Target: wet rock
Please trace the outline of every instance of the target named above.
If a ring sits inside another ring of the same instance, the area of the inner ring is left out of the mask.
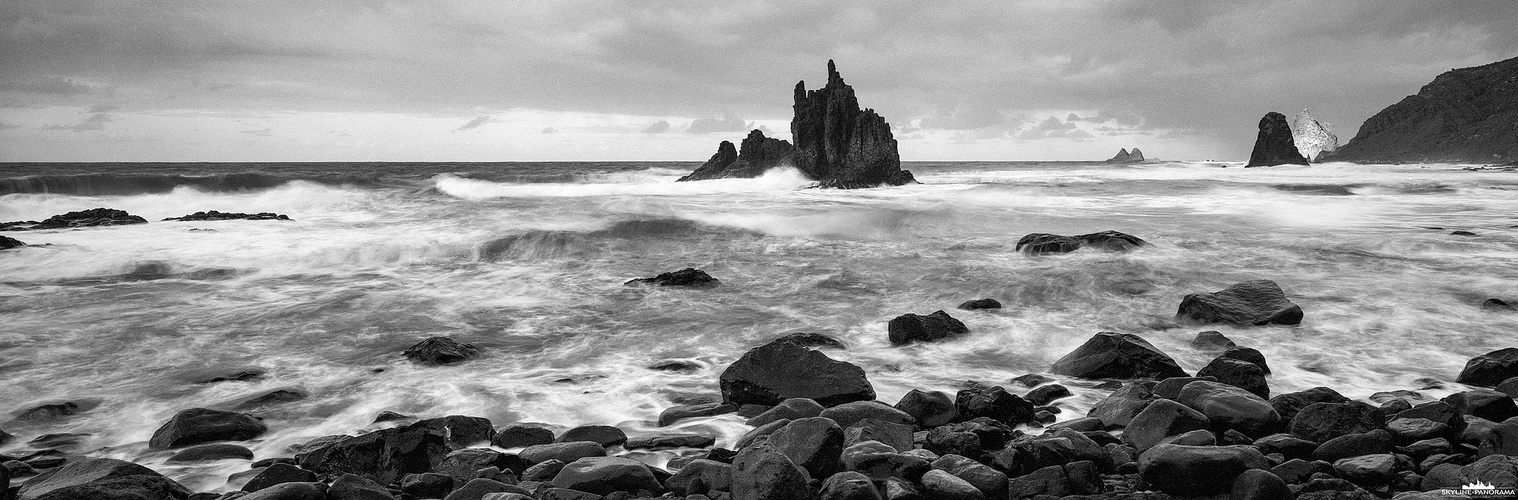
[[[550,444],[529,446],[521,451],[518,456],[527,463],[536,464],[551,459],[559,460],[565,463],[571,463],[581,458],[606,456],[605,447],[599,443],[586,441],[579,442],[563,442]]]
[[[866,441],[877,441],[890,446],[899,450],[911,450],[913,443],[913,429],[911,425],[878,420],[873,418],[865,418],[854,423],[844,430],[844,445],[847,446]]]
[[[1288,459],[1309,459],[1319,443],[1303,439],[1284,433],[1277,433],[1256,440],[1251,444],[1266,454],[1278,453]]]
[[[1244,167],[1274,166],[1284,164],[1308,165],[1309,161],[1299,152],[1294,142],[1293,134],[1284,115],[1277,112],[1268,112],[1259,123],[1259,131],[1256,142],[1249,161]]]
[[[1279,286],[1272,280],[1253,280],[1235,284],[1217,292],[1190,294],[1184,297],[1178,309],[1177,319],[1203,323],[1228,323],[1241,326],[1274,324],[1295,325],[1302,321],[1303,313],[1300,307],[1288,300]]]
[[[1129,382],[1102,400],[1096,403],[1088,413],[1089,416],[1097,418],[1107,427],[1120,427],[1128,425],[1133,418],[1155,400],[1153,393],[1143,385]]]
[[[412,346],[403,352],[403,356],[415,362],[427,365],[444,365],[462,362],[478,356],[479,350],[472,344],[458,342],[452,338],[439,336],[426,339]]]
[[[1230,490],[1229,500],[1290,500],[1294,497],[1286,482],[1279,476],[1271,472],[1259,469],[1249,469],[1240,474],[1235,480]]]
[[[786,141],[767,137],[759,130],[752,130],[742,142],[740,150],[734,151],[733,144],[724,140],[719,146],[718,152],[706,163],[691,173],[678,179],[677,182],[725,178],[752,178],[761,176],[768,169],[791,163],[796,149]]]
[[[985,500],[986,496],[970,483],[947,472],[935,469],[924,474],[921,480],[922,494],[927,498],[938,500]]]
[[[454,479],[446,474],[432,473],[423,473],[421,474],[407,474],[401,480],[399,484],[401,492],[417,498],[443,498],[454,489]]]
[[[998,301],[990,298],[984,298],[966,301],[957,306],[958,309],[967,310],[1000,309],[1004,306]]]
[[[715,445],[715,437],[701,434],[661,434],[650,436],[642,436],[628,439],[624,444],[625,449],[661,449],[686,447],[693,448],[706,448]]]
[[[494,493],[507,493],[530,494],[530,491],[520,487],[485,478],[476,478],[470,480],[448,495],[444,500],[482,500],[487,495]]]
[[[1217,331],[1204,331],[1198,333],[1192,342],[1192,346],[1201,350],[1209,350],[1213,351],[1220,350],[1225,350],[1237,346],[1232,340]]]
[[[0,230],[38,230],[138,224],[144,224],[148,222],[140,216],[132,215],[124,211],[106,208],[95,208],[86,210],[67,213],[53,216],[41,222],[23,221],[0,223]]]
[[[943,309],[927,315],[905,314],[892,319],[888,323],[888,338],[893,345],[903,345],[915,342],[931,342],[970,332],[962,322],[948,315]]]
[[[1197,377],[1212,377],[1218,382],[1235,386],[1243,389],[1262,398],[1269,398],[1269,387],[1263,370],[1258,366],[1249,362],[1220,356],[1211,361],[1207,366],[1197,372]]]
[[[790,398],[809,398],[826,407],[854,401],[870,401],[875,399],[875,393],[861,368],[846,362],[834,360],[818,351],[783,342],[774,342],[748,351],[721,374],[720,381],[724,402],[735,404],[751,404],[774,405]]]
[[[1219,381],[1214,377],[1209,376],[1205,377],[1174,377],[1165,379],[1155,383],[1151,390],[1155,396],[1162,398],[1174,400],[1178,398],[1181,390],[1187,384],[1194,381],[1202,380],[1215,382]]]
[[[806,398],[789,398],[772,407],[759,415],[749,419],[745,424],[756,427],[783,419],[794,419],[816,417],[822,414],[825,408],[813,400]]]
[[[1322,443],[1313,453],[1313,458],[1331,463],[1341,459],[1372,454],[1390,453],[1394,444],[1391,434],[1382,428],[1364,433],[1350,434],[1337,437]]]
[[[632,286],[641,284],[667,287],[712,288],[719,285],[720,281],[703,271],[692,268],[686,268],[678,271],[667,272],[648,278],[638,278],[627,281],[625,285]]]
[[[698,481],[706,488],[713,490],[727,491],[731,490],[732,464],[703,459],[698,459],[691,462],[671,477],[665,481],[664,485],[667,490],[674,492],[688,492],[692,483]]]
[[[933,461],[930,465],[935,469],[945,471],[969,483],[982,493],[987,498],[1007,498],[1009,483],[1007,475],[988,466],[967,457],[952,454],[943,456]]]
[[[289,216],[267,212],[263,212],[252,214],[247,213],[225,212],[221,212],[214,210],[202,211],[179,217],[173,217],[162,219],[164,221],[210,221],[233,220],[290,220]]]
[[[235,500],[327,500],[327,485],[317,482],[290,482],[278,484],[243,496],[237,496]]]
[[[603,446],[616,446],[627,442],[628,438],[624,431],[616,427],[602,425],[579,426],[568,430],[559,436],[556,441],[562,443],[568,442],[587,441],[599,443]]]
[[[1143,378],[1165,379],[1171,377],[1184,377],[1189,375],[1178,366],[1174,360],[1137,335],[1109,332],[1100,332],[1073,351],[1052,364],[1051,371],[1059,374],[1091,379],[1108,378],[1124,379]]]
[[[357,474],[384,484],[389,484],[404,474],[429,472],[450,453],[445,432],[430,428],[409,426],[382,430],[334,441],[325,441],[305,448],[295,457],[302,468],[323,474],[336,475],[347,473]]]
[[[195,408],[181,411],[156,430],[149,442],[149,447],[153,449],[167,449],[214,441],[235,440],[248,440],[263,434],[268,429],[263,422],[249,414],[199,408]]]
[[[1492,387],[1506,379],[1518,376],[1518,348],[1504,348],[1470,359],[1457,378],[1456,382],[1481,387]]]
[[[1228,349],[1218,357],[1220,358],[1233,359],[1247,362],[1255,365],[1260,368],[1263,373],[1267,375],[1272,374],[1263,354],[1256,349],[1247,347],[1234,347]]]
[[[815,417],[794,420],[768,436],[768,443],[777,451],[785,455],[792,463],[803,468],[814,478],[826,478],[838,472],[840,458],[844,445],[845,436],[840,424],[829,418]]]
[[[1315,403],[1346,403],[1351,400],[1332,389],[1325,387],[1316,387],[1303,391],[1281,394],[1271,398],[1269,402],[1285,422],[1289,422],[1294,419],[1297,413],[1308,406]]]
[[[318,481],[317,473],[290,464],[276,463],[269,466],[245,483],[241,490],[245,492],[255,492],[278,484],[291,483],[308,483]]]
[[[898,453],[896,449],[876,441],[866,441],[846,447],[842,452],[841,459],[845,470],[860,472],[876,480],[882,480],[888,477],[895,476],[910,479],[920,479],[921,475],[931,468],[926,459],[918,455]]]
[[[1011,477],[1017,477],[1051,465],[1065,465],[1073,462],[1086,461],[1103,464],[1108,460],[1108,453],[1102,446],[1082,433],[1068,429],[1053,429],[1039,435],[1025,435],[1015,438],[1002,449],[992,455],[989,465],[1005,472]]]
[[[912,425],[916,423],[914,418],[902,411],[878,401],[859,401],[838,405],[824,410],[819,416],[835,421],[841,427],[847,428],[864,419],[872,419],[899,424]]]
[[[268,406],[303,400],[310,396],[306,390],[296,387],[289,387],[267,391],[238,399],[224,405],[225,409],[236,411],[244,411],[262,408]]]
[[[1210,420],[1199,411],[1167,399],[1160,399],[1149,405],[1129,422],[1122,436],[1123,442],[1131,445],[1140,452],[1144,451],[1158,444],[1166,437],[1179,435],[1194,430],[1204,430],[1210,428]]]
[[[1384,485],[1393,481],[1396,476],[1396,458],[1390,454],[1371,454],[1337,460],[1334,463],[1334,467],[1341,477],[1361,485]]]
[[[1021,252],[1025,252],[1033,255],[1060,254],[1072,252],[1079,249],[1081,245],[1080,241],[1073,237],[1043,233],[1033,233],[1021,237],[1016,245],[1015,250]]]
[[[345,474],[330,484],[327,491],[327,500],[394,500],[395,498],[384,486],[372,481],[353,474]]]
[[[1093,248],[1110,251],[1127,251],[1139,247],[1149,245],[1146,241],[1135,236],[1117,231],[1108,230],[1099,232],[1079,235],[1073,237],[1081,243],[1081,248]]]
[[[94,398],[81,399],[65,401],[57,401],[40,404],[22,411],[16,414],[16,420],[35,422],[50,422],[66,418],[86,412],[100,405],[102,401]]]
[[[255,366],[248,366],[234,369],[212,375],[199,377],[195,379],[195,384],[207,384],[228,381],[253,381],[263,379],[267,372],[266,368]]]
[[[553,443],[555,441],[553,432],[545,428],[521,425],[513,425],[502,429],[493,436],[491,440],[492,445],[502,448],[514,448]]]
[[[148,499],[183,499],[192,493],[176,482],[148,468],[128,462],[106,458],[84,458],[43,473],[28,480],[20,486],[16,498],[28,500],[119,499],[143,498]]]
[[[1233,429],[1253,437],[1261,437],[1274,433],[1281,424],[1279,415],[1264,399],[1237,387],[1217,382],[1196,381],[1188,384],[1182,389],[1178,402],[1197,410],[1207,416],[1215,430]]]
[[[1500,299],[1494,298],[1490,298],[1482,303],[1482,308],[1486,310],[1507,312],[1518,311],[1518,308]]]
[[[488,448],[467,448],[450,452],[429,471],[446,474],[453,478],[456,484],[463,484],[478,476],[478,471],[489,468],[494,467],[500,470],[524,471],[528,466],[518,456],[504,453]]]
[[[827,348],[846,349],[845,344],[836,338],[821,333],[799,332],[785,335],[772,341],[775,342],[788,342],[802,347],[817,348]]]
[[[1047,405],[1055,400],[1073,396],[1067,387],[1057,384],[1052,384],[1036,388],[1027,394],[1024,398],[1034,405],[1039,406]]]
[[[729,403],[706,403],[702,404],[674,406],[666,409],[660,414],[657,425],[664,427],[685,419],[712,416],[733,413],[740,409],[737,405]]]
[[[237,459],[252,460],[255,456],[249,448],[232,444],[206,444],[183,449],[167,459],[167,462],[195,462],[228,459]]]
[[[677,182],[703,180],[719,178],[725,178],[728,167],[735,163],[738,157],[737,147],[729,141],[721,141],[716,153],[706,162],[691,173],[678,179]]]
[[[968,420],[980,417],[985,417],[1012,426],[1019,425],[1035,421],[1033,404],[1024,400],[1019,396],[1008,393],[1001,385],[988,388],[974,388],[958,391],[955,399],[955,403],[959,419]]]
[[[1350,434],[1359,434],[1384,427],[1384,420],[1377,408],[1358,401],[1351,401],[1342,403],[1314,403],[1304,408],[1294,416],[1289,425],[1289,430],[1292,434],[1307,440],[1322,443],[1338,437]]]
[[[410,428],[424,428],[431,429],[444,433],[447,437],[447,444],[453,449],[460,449],[491,441],[495,433],[492,422],[487,418],[456,415],[426,419],[410,424]]]
[[[898,477],[889,477],[885,480],[883,490],[884,490],[885,500],[924,500],[917,488],[912,482]]]
[[[1052,465],[1040,468],[1024,475],[1009,480],[1009,498],[1013,499],[1036,498],[1041,496],[1056,497],[1063,497],[1071,495],[1090,495],[1100,493],[1102,489],[1101,478],[1092,462],[1085,461],[1062,465]]]
[[[762,438],[751,445],[742,449],[734,459],[731,470],[732,494],[735,499],[754,500],[785,500],[809,498],[811,494],[808,485],[810,478],[805,470],[795,464],[785,455],[769,444],[767,438]]]
[[[25,242],[6,236],[0,235],[0,250],[4,250],[26,246]]]
[[[1507,379],[1500,383],[1494,389],[1513,398],[1518,398],[1518,375]]]
[[[1269,469],[1269,463],[1257,449],[1249,446],[1229,446],[1219,447],[1205,446],[1159,445],[1141,454],[1139,461],[1140,474],[1145,481],[1164,492],[1181,495],[1207,495],[1229,492],[1237,478],[1249,469]]]
[[[955,420],[958,415],[957,406],[949,395],[940,391],[923,391],[914,388],[904,396],[894,407],[913,417],[924,428],[931,428],[946,424]]]
[[[1494,390],[1486,389],[1475,389],[1450,395],[1442,400],[1448,404],[1457,412],[1474,416],[1496,422],[1500,422],[1518,415],[1518,405],[1511,396]]]
[[[852,471],[844,471],[830,476],[822,484],[822,488],[816,498],[820,500],[881,500],[880,494],[868,476]]]
[[[1195,430],[1164,438],[1156,445],[1163,444],[1169,444],[1195,446],[1215,446],[1219,444],[1217,436],[1208,430]]]
[[[661,491],[663,486],[657,481],[647,465],[632,459],[620,457],[588,457],[579,459],[566,465],[552,481],[553,486],[604,495],[617,491],[635,492],[640,490]]]
[[[807,91],[802,81],[797,83],[794,93],[794,115],[791,126],[796,151],[795,166],[804,173],[818,181],[821,187],[844,188],[866,188],[884,185],[896,186],[916,182],[909,171],[901,170],[896,140],[892,136],[890,128],[883,118],[870,109],[861,110],[852,87],[844,83],[831,59],[828,65],[828,82],[819,90]]]

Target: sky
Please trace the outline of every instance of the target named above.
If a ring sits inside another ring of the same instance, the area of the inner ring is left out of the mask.
[[[1290,116],[1305,108],[1348,143],[1364,120],[1447,71],[1518,57],[1518,1],[1276,0],[1039,0],[984,2],[592,2],[281,0],[6,0],[0,3],[0,161],[705,161],[723,139],[737,143],[753,128],[788,141],[793,91],[798,80],[813,89],[826,82],[826,62],[833,59],[864,107],[873,108],[890,123],[905,161],[1099,160],[1136,146],[1152,159],[1247,160],[1261,115],[1274,110]]]

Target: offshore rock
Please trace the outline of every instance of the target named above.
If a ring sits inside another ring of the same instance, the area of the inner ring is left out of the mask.
[[[1333,133],[1330,125],[1318,121],[1311,116],[1309,110],[1305,108],[1294,117],[1294,127],[1293,141],[1299,152],[1310,161],[1315,161],[1321,153],[1332,153],[1338,149],[1338,139]]]
[[[1490,352],[1470,359],[1455,382],[1471,385],[1485,387],[1492,387],[1509,378],[1518,376],[1518,348],[1509,347]]]
[[[749,404],[776,405],[788,398],[810,398],[825,407],[856,401],[870,401],[875,399],[875,391],[860,367],[846,362],[834,360],[821,352],[779,340],[750,350],[726,369],[719,379],[724,402],[740,405]]]
[[[208,221],[231,220],[290,220],[288,216],[269,212],[262,212],[254,214],[244,213],[235,213],[212,211],[202,211],[180,217],[172,217],[163,219],[163,221]]]
[[[124,211],[105,208],[97,208],[73,212],[53,216],[41,222],[29,221],[20,221],[0,223],[0,230],[37,230],[137,224],[146,224],[147,220],[139,216],[132,215]]]
[[[790,126],[796,150],[795,163],[797,168],[820,183],[821,187],[846,188],[865,188],[886,185],[901,185],[915,182],[910,172],[901,170],[897,144],[886,121],[871,109],[861,109],[852,87],[844,83],[833,62],[828,61],[828,81],[821,89],[806,91],[804,80],[797,83],[794,93],[794,116]]]
[[[686,268],[678,271],[662,273],[656,276],[647,278],[638,278],[625,282],[626,287],[642,284],[654,285],[668,287],[711,288],[718,286],[721,282],[700,269]]]
[[[1037,233],[1028,234],[1019,239],[1014,250],[1035,255],[1068,253],[1083,248],[1093,248],[1112,251],[1125,251],[1149,244],[1144,240],[1138,237],[1117,231],[1108,230],[1100,232],[1071,236]]]
[[[1055,362],[1050,369],[1053,373],[1091,379],[1107,378],[1122,379],[1145,378],[1160,379],[1189,376],[1173,359],[1137,335],[1111,332],[1099,332],[1075,350]]]
[[[0,236],[0,250],[2,250],[26,246],[26,244],[16,239],[5,236]]]
[[[1301,308],[1288,300],[1278,284],[1270,280],[1253,280],[1235,284],[1215,293],[1193,293],[1184,297],[1178,309],[1177,318],[1191,320],[1201,323],[1231,323],[1237,325],[1262,325],[1271,324],[1294,325],[1299,324],[1304,316]]]
[[[1145,158],[1142,153],[1138,148],[1134,148],[1131,152],[1126,149],[1121,149],[1114,157],[1104,160],[1109,163],[1141,163],[1145,161]]]
[[[403,356],[415,362],[425,365],[444,365],[456,363],[472,359],[478,355],[478,349],[472,344],[458,342],[451,338],[440,336],[426,339],[410,347],[403,352]]]
[[[735,155],[732,151],[733,147],[730,142],[724,141],[719,145],[718,153],[692,173],[678,179],[676,182],[726,178],[750,178],[759,177],[770,168],[790,164],[795,153],[795,148],[787,141],[767,137],[758,129],[751,131],[742,143]]]
[[[1518,122],[1518,57],[1482,66],[1457,69],[1439,75],[1416,94],[1388,107],[1366,120],[1354,138],[1332,155],[1331,160],[1373,163],[1435,162],[1508,163],[1518,158],[1518,129],[1511,125]]]
[[[256,437],[267,431],[267,427],[258,419],[248,414],[200,408],[194,408],[181,411],[156,430],[149,442],[150,449],[169,449],[213,441],[232,440],[244,440]]]
[[[954,336],[969,333],[968,328],[960,321],[952,317],[943,310],[939,310],[927,315],[905,314],[888,321],[888,339],[894,345],[903,345],[915,342],[930,342],[944,339]]]
[[[1301,154],[1295,145],[1292,132],[1283,114],[1276,112],[1268,112],[1259,123],[1259,130],[1256,142],[1249,161],[1244,167],[1271,166],[1285,164],[1308,165],[1309,161]]]

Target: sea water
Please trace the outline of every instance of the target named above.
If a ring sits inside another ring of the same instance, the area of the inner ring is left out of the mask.
[[[1361,400],[1378,391],[1412,390],[1432,399],[1463,389],[1452,381],[1470,357],[1518,343],[1518,314],[1482,310],[1486,298],[1518,299],[1518,173],[1462,170],[1459,165],[1317,165],[1243,169],[1237,164],[1170,162],[1134,164],[1012,162],[907,164],[921,184],[866,190],[816,189],[794,169],[775,169],[760,178],[676,183],[695,163],[315,164],[0,164],[0,221],[33,220],[94,207],[119,208],[154,222],[140,225],[3,233],[31,245],[0,253],[0,429],[20,438],[0,451],[20,455],[39,434],[80,433],[66,450],[142,462],[198,490],[226,489],[227,474],[247,469],[246,461],[166,465],[169,452],[146,449],[155,428],[184,408],[235,408],[242,400],[284,388],[308,397],[250,408],[271,430],[248,444],[260,458],[289,456],[291,447],[321,436],[369,431],[381,410],[423,417],[457,414],[488,417],[499,427],[515,422],[544,422],[559,431],[584,423],[616,425],[631,433],[694,432],[713,434],[727,447],[748,429],[736,415],[700,418],[658,429],[655,418],[666,407],[718,396],[718,375],[746,350],[786,333],[817,331],[848,345],[827,355],[862,366],[883,402],[893,403],[912,388],[953,392],[969,381],[1005,385],[1015,376],[1039,372],[1100,330],[1139,334],[1194,373],[1215,355],[1190,346],[1198,331],[1214,329],[1268,357],[1273,394],[1326,386]],[[1178,325],[1174,317],[1181,297],[1252,279],[1274,279],[1306,313],[1301,326]],[[1085,249],[1066,255],[1030,256],[1015,251],[1016,240],[1028,233],[1080,234],[1111,229],[1139,236],[1152,244],[1124,254]],[[886,340],[886,322],[897,315],[941,309],[964,321],[972,332],[952,340],[897,348]],[[400,352],[424,338],[442,335],[480,347],[479,359],[444,367],[413,365]],[[623,286],[627,280],[690,267],[706,270],[723,284],[699,290]],[[1055,376],[1076,395],[1058,402],[1061,420],[1079,417],[1111,388]],[[48,422],[14,420],[25,409],[65,399],[99,405],[80,414]],[[158,222],[202,210],[281,213],[293,220]],[[245,366],[268,371],[258,380],[196,384]],[[953,306],[977,297],[998,299],[1004,309],[970,312]],[[681,373],[649,368],[672,359],[698,367]],[[638,456],[660,464],[669,453]]]

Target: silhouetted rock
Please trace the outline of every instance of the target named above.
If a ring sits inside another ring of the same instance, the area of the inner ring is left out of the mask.
[[[209,221],[232,220],[290,220],[288,216],[274,213],[264,212],[254,214],[244,213],[218,212],[220,211],[210,210],[212,211],[203,211],[179,217],[172,217],[163,219],[163,221]]]
[[[26,244],[16,239],[5,236],[0,236],[0,250],[15,248],[26,246]]]
[[[1259,123],[1259,130],[1256,142],[1249,161],[1246,167],[1270,166],[1285,164],[1293,164],[1306,165],[1310,162],[1298,151],[1295,145],[1292,132],[1284,115],[1277,112],[1268,112]]]
[[[1114,157],[1104,160],[1109,163],[1141,163],[1145,161],[1145,159],[1142,153],[1138,148],[1134,148],[1131,152],[1126,149],[1121,149]]]
[[[637,278],[624,283],[628,286],[642,284],[662,286],[670,286],[696,288],[709,288],[718,286],[720,281],[703,271],[692,268],[686,268],[678,271],[662,273],[654,277],[646,278]]]
[[[248,448],[238,445],[221,443],[223,444],[209,444],[194,446],[184,449],[169,458],[166,462],[192,462],[231,459],[239,459],[252,460],[254,456],[253,452]]]
[[[408,348],[402,355],[407,358],[419,363],[429,365],[443,365],[461,362],[476,357],[479,351],[473,344],[461,343],[448,337],[439,336],[426,339]]]
[[[1413,95],[1378,112],[1363,123],[1355,137],[1331,156],[1331,160],[1367,163],[1443,162],[1488,163],[1506,163],[1518,157],[1518,130],[1512,127],[1518,116],[1518,57],[1482,66],[1450,70],[1440,75]]]
[[[680,178],[676,181],[690,181],[725,178],[749,178],[758,177],[771,168],[791,163],[796,149],[787,141],[767,137],[758,129],[750,132],[742,142],[736,156],[730,156],[732,147],[731,142],[723,141],[719,147],[719,151],[706,163],[690,174]]]
[[[1494,298],[1490,298],[1482,303],[1482,308],[1486,310],[1507,312],[1518,311],[1518,308],[1500,299]]]
[[[1237,346],[1232,340],[1217,331],[1204,331],[1198,333],[1192,342],[1192,346],[1198,349],[1205,350],[1225,350]]]
[[[1518,376],[1518,348],[1509,347],[1490,352],[1470,359],[1457,378],[1456,382],[1470,385],[1485,387],[1493,387],[1506,379]]]
[[[1072,352],[1056,361],[1050,369],[1054,373],[1084,378],[1109,378],[1122,379],[1145,378],[1163,379],[1173,377],[1184,377],[1189,375],[1178,366],[1174,360],[1137,335],[1111,332],[1100,332]]]
[[[969,332],[968,328],[960,321],[950,316],[944,310],[939,310],[927,315],[905,314],[894,318],[888,322],[888,338],[893,345],[902,345],[914,342],[927,342],[939,340]]]
[[[828,82],[818,90],[806,91],[804,80],[796,85],[794,95],[794,115],[791,128],[796,150],[795,164],[802,172],[819,181],[822,187],[847,188],[865,188],[886,185],[901,185],[915,182],[910,172],[901,170],[897,144],[886,121],[871,109],[861,110],[852,87],[844,83],[831,59],[828,63]]]
[[[853,401],[869,401],[875,399],[875,393],[861,368],[849,363],[832,359],[821,352],[786,342],[773,342],[750,350],[724,370],[720,378],[721,389],[725,403],[775,405],[788,398],[809,398],[824,406],[832,406]]]
[[[1329,124],[1320,122],[1313,118],[1308,109],[1304,109],[1294,117],[1294,127],[1293,142],[1301,154],[1310,161],[1316,161],[1320,153],[1332,153],[1338,149],[1338,139],[1333,133]]]
[[[156,430],[149,442],[149,447],[153,449],[168,449],[213,441],[234,440],[247,440],[258,436],[267,431],[267,427],[258,419],[248,414],[200,408],[182,410]]]
[[[0,230],[37,230],[137,224],[143,224],[148,223],[144,218],[130,214],[125,211],[105,208],[97,208],[73,212],[53,216],[41,222],[29,221],[19,221],[0,223]]]
[[[1229,323],[1237,325],[1256,325],[1275,324],[1292,325],[1299,324],[1304,316],[1301,308],[1287,299],[1280,287],[1272,280],[1254,280],[1234,284],[1218,292],[1190,294],[1184,297],[1178,309],[1177,318],[1203,323]]]
[[[970,300],[962,303],[956,308],[964,310],[997,309],[1002,308],[1002,304],[997,300],[988,298]]]
[[[1113,251],[1125,251],[1138,247],[1147,245],[1147,242],[1135,236],[1120,232],[1110,230],[1101,232],[1070,236],[1066,236],[1042,233],[1034,233],[1026,235],[1019,239],[1014,250],[1035,255],[1067,253],[1083,248],[1094,248]]]
[[[730,141],[721,141],[717,151],[709,160],[690,174],[677,179],[677,182],[722,178],[727,170],[739,157],[736,148]]]

